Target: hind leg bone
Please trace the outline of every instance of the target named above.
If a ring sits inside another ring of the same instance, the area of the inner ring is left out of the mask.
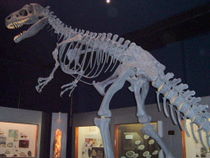
[[[53,57],[55,61],[55,65],[52,71],[48,77],[39,77],[38,80],[38,85],[34,88],[36,88],[37,92],[41,93],[43,88],[54,78],[54,74],[56,70],[57,70],[60,65],[58,59],[58,51],[57,46],[52,53]]]
[[[114,156],[111,139],[109,127],[111,114],[109,107],[110,101],[114,94],[122,88],[125,82],[133,73],[133,71],[131,70],[127,70],[127,71],[120,75],[115,81],[109,88],[106,93],[103,99],[102,103],[98,112],[98,116],[99,114],[100,118],[95,118],[95,123],[99,128],[102,136],[105,152],[105,154],[106,158],[114,158]]]
[[[120,65],[119,66],[111,76],[105,80],[100,82],[97,82],[93,81],[93,85],[99,93],[103,96],[105,95],[105,88],[109,85],[116,81],[121,73],[122,73],[123,67],[124,66]]]
[[[158,143],[165,154],[165,158],[175,158],[171,153],[167,147],[163,142],[161,138],[158,136],[157,132],[155,132],[154,127],[150,124],[145,124],[145,126],[142,130],[142,132],[146,134],[156,140],[157,144]]]
[[[149,123],[151,120],[151,116],[148,115],[145,110],[145,100],[148,93],[149,88],[149,84],[147,80],[142,78],[143,79],[139,79],[133,82],[134,93],[137,105],[137,113],[138,121],[141,123]]]

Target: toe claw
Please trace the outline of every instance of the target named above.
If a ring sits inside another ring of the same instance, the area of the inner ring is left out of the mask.
[[[65,92],[70,91],[69,93],[69,97],[70,97],[73,91],[77,85],[77,82],[75,81],[68,84],[64,84],[66,85],[61,86],[62,92],[61,90],[60,96],[62,97]]]
[[[39,85],[38,85],[35,87],[38,93],[41,93],[42,91],[42,87]]]
[[[48,82],[52,80],[52,77],[50,76],[46,78],[40,77],[38,79],[38,85],[35,87],[38,93],[41,93],[43,88],[47,85]]]
[[[41,77],[39,78],[38,79],[38,83],[41,83],[47,80],[47,78],[43,78]]]
[[[63,97],[64,92],[61,92],[60,95],[60,97]]]

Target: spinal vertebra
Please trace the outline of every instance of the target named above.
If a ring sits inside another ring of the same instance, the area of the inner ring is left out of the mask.
[[[70,91],[70,96],[79,81],[82,81],[82,77],[87,78],[95,78],[104,71],[113,70],[115,66],[118,66],[116,70],[111,77],[100,83],[93,81],[92,85],[104,96],[98,115],[101,117],[96,119],[96,125],[101,129],[102,133],[103,139],[109,139],[110,135],[107,129],[109,124],[111,113],[109,106],[110,101],[115,93],[122,88],[126,81],[130,82],[129,91],[134,92],[137,105],[137,115],[139,122],[145,124],[144,132],[153,137],[160,145],[166,154],[166,157],[173,157],[161,140],[153,130],[150,125],[146,124],[151,121],[151,117],[145,112],[144,102],[148,91],[148,83],[151,82],[153,87],[157,88],[157,95],[158,109],[161,110],[160,99],[160,93],[163,97],[163,111],[167,117],[171,116],[172,121],[180,126],[182,130],[186,130],[186,125],[182,123],[182,120],[191,119],[192,135],[197,142],[193,127],[194,125],[198,126],[198,130],[201,143],[205,146],[201,133],[202,130],[206,132],[207,137],[209,137],[210,131],[210,123],[209,121],[210,115],[207,111],[208,105],[200,105],[200,98],[194,97],[195,93],[196,92],[187,90],[189,85],[180,83],[182,79],[173,79],[174,75],[173,73],[164,74],[165,66],[160,63],[147,51],[125,39],[110,33],[95,33],[79,29],[74,29],[63,24],[49,9],[49,7],[44,8],[38,4],[33,3],[33,4],[26,5],[19,11],[13,13],[6,18],[6,26],[10,29],[14,29],[22,26],[26,24],[34,24],[25,32],[15,37],[14,41],[19,42],[24,39],[32,36],[39,32],[47,23],[51,26],[54,31],[54,33],[58,35],[58,44],[52,54],[55,61],[55,66],[49,77],[45,78],[39,78],[38,81],[37,91],[41,92],[43,88],[49,81],[53,79],[56,69],[60,66],[63,72],[67,73],[75,78],[74,82],[62,86],[61,96],[67,91]],[[104,143],[107,158],[114,158],[110,140],[105,140]],[[18,17],[14,15],[21,13],[21,11],[28,14]],[[109,84],[111,85],[106,92],[105,89]],[[88,63],[85,61],[89,59]],[[189,135],[188,131],[185,132]],[[139,91],[139,96],[137,95]]]

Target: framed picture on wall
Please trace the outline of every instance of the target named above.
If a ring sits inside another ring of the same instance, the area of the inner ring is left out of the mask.
[[[37,155],[37,145],[38,129],[38,125],[32,124],[19,123],[5,122],[0,122],[0,158],[9,157],[22,157],[20,158],[36,157]]]
[[[145,126],[141,124],[121,124],[115,126],[115,157],[118,158],[138,158],[147,157],[158,158],[159,153],[160,151],[160,147],[153,138],[141,132],[141,129]],[[152,123],[152,124],[157,131],[157,127],[158,129],[157,123]]]
[[[210,143],[210,140],[207,140],[206,133],[202,132],[201,133],[201,134],[203,138],[204,145],[204,147],[200,141],[199,134],[197,130],[198,130],[198,127],[195,125],[194,125],[191,127],[191,122],[188,118],[186,121],[186,127],[189,133],[190,137],[187,136],[186,132],[183,131],[182,133],[183,149],[183,158],[210,158],[210,147],[208,150],[208,146],[207,141],[209,141]],[[193,134],[191,128],[193,128],[194,130],[194,136],[197,138],[198,142],[196,143],[193,137]]]
[[[75,158],[105,158],[104,151],[101,134],[100,135],[100,130],[95,126],[88,126],[84,127],[76,127],[75,132],[76,137],[75,142]]]

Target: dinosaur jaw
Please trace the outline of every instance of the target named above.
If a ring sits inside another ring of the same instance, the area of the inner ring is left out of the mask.
[[[18,43],[24,39],[26,38],[24,37],[28,35],[26,34],[30,34],[30,28],[34,25],[30,26],[27,30],[25,30],[14,36],[13,41],[16,43]]]
[[[16,29],[22,27],[25,23],[29,21],[29,18],[27,18],[14,22],[12,22],[8,24],[6,24],[6,27],[9,29]]]
[[[13,38],[13,40],[15,43],[19,43],[22,39],[22,36],[28,31],[24,31],[20,33]]]
[[[14,29],[12,30],[16,29],[23,28],[21,27],[28,25],[26,26],[31,25],[28,27],[29,28],[25,30],[15,36],[14,35],[13,41],[16,43],[18,43],[24,39],[31,37],[37,33],[41,29],[43,25],[45,25],[46,18],[42,18],[44,17],[40,18],[40,19],[33,22],[31,22],[30,18],[28,18],[14,22],[10,23],[9,23],[5,26],[9,29]]]
[[[13,22],[12,22],[8,24],[6,24],[6,27],[9,29],[13,30],[18,29],[24,26],[25,25],[30,25],[27,23],[31,20],[28,18],[26,18],[21,20]],[[17,43],[21,41],[23,38],[21,37],[25,35],[23,34],[26,34],[29,29],[27,30],[25,30],[20,33],[16,35],[15,35],[13,39],[15,43]]]

